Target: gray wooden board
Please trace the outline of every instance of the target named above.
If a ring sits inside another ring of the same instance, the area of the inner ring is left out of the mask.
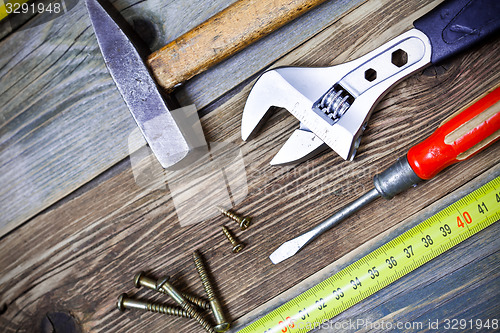
[[[19,30],[5,37],[0,43],[0,50],[9,50],[0,54],[0,183],[0,228],[3,235],[129,155],[127,139],[136,126],[105,67],[93,33],[84,3],[82,0],[65,15],[38,26],[39,16],[30,20]],[[346,1],[331,1],[284,28],[205,74],[199,76],[178,92],[181,104],[195,103],[198,108],[205,106],[256,73],[336,20],[344,12],[359,4],[359,0]],[[152,49],[157,48],[190,29],[225,7],[231,2],[222,0],[208,2],[200,0],[190,4],[188,11],[183,1],[149,1],[145,2],[117,1],[113,4],[131,21],[146,17],[158,30],[157,38],[152,40]]]
[[[227,91],[237,87],[238,83],[245,81],[269,66],[296,47],[305,42],[313,36],[323,30],[351,10],[364,2],[366,0],[329,0],[297,19],[264,38],[249,46],[242,51],[202,74],[188,81],[177,93],[179,100],[186,104],[193,103],[199,108],[204,107],[221,96]],[[314,53],[315,49],[310,51]]]
[[[380,200],[314,242],[286,264],[287,271],[298,274],[283,274],[280,267],[272,265],[267,258],[271,249],[276,248],[286,235],[307,229],[325,218],[341,205],[352,200],[371,185],[371,176],[384,168],[413,144],[428,136],[445,117],[498,83],[500,44],[497,40],[454,59],[446,71],[435,76],[417,74],[398,85],[383,99],[372,117],[355,162],[344,162],[331,151],[294,167],[274,168],[267,164],[296,125],[294,118],[282,111],[273,116],[255,139],[246,143],[240,142],[239,127],[242,107],[249,89],[249,85],[201,120],[208,142],[232,142],[243,150],[249,195],[236,209],[255,216],[251,231],[239,234],[248,246],[240,255],[234,256],[220,233],[220,225],[227,221],[221,216],[187,228],[179,228],[171,194],[165,189],[152,191],[140,188],[134,178],[128,159],[123,160],[2,238],[0,245],[1,286],[0,327],[7,332],[31,332],[50,311],[69,311],[82,325],[84,331],[113,331],[120,332],[195,331],[199,328],[191,321],[139,312],[118,313],[115,306],[116,296],[125,291],[146,299],[163,299],[147,291],[135,290],[131,283],[132,276],[138,269],[144,269],[159,277],[167,273],[186,291],[203,296],[202,287],[191,263],[190,252],[192,248],[201,248],[230,318],[237,319],[351,251],[358,254],[357,247],[410,216],[415,216],[429,204],[497,165],[500,145],[491,147],[470,160],[451,167],[415,191],[408,191],[390,203]],[[432,4],[390,0],[366,2],[347,16],[278,61],[278,66],[293,63],[323,65],[331,61],[342,62],[360,55],[405,30],[414,18],[430,8]],[[53,92],[79,94],[87,100],[64,98],[59,107],[64,111],[38,114],[29,130],[21,128],[21,138],[31,136],[51,117],[66,117],[84,104],[91,109],[84,116],[95,116],[112,106],[124,114],[113,113],[115,125],[130,122],[130,128],[134,127],[126,110],[122,110],[94,42],[86,41],[93,33],[85,29],[75,43],[83,54],[91,53],[93,65],[71,66],[69,57],[64,53],[65,42],[51,46],[60,57],[60,67],[52,68],[39,58],[42,69],[26,60],[19,66],[16,61],[3,59],[0,68],[6,73],[4,66],[20,68],[28,64],[40,79],[34,84],[22,76],[18,87],[36,85],[38,93]],[[461,300],[472,311],[491,318],[498,308],[494,298],[487,298],[484,302],[474,296],[471,287],[479,286],[478,292],[494,295],[487,284],[496,283],[482,266],[498,267],[498,261],[481,261],[480,266],[469,266],[480,281],[468,283],[465,289],[452,288],[453,299]],[[66,151],[59,150],[60,160],[72,150],[85,145],[67,134],[55,140],[72,140]],[[99,135],[105,126],[108,132],[97,137],[102,140],[120,131],[101,123],[96,118],[92,124]],[[24,98],[14,99],[26,108],[35,103],[51,102],[49,98],[40,96],[25,102]],[[1,119],[2,125],[32,118],[17,114],[10,104],[11,119]],[[79,73],[81,82],[76,83],[62,75],[50,80],[57,71]],[[97,169],[92,163],[106,164],[97,158],[89,164],[81,154],[74,157],[86,166]],[[79,126],[88,135],[74,134],[94,145],[102,143]],[[477,258],[494,258],[475,243],[472,248],[478,252]],[[9,37],[0,46],[15,50],[15,44]],[[429,270],[429,286],[437,286],[433,277],[436,271]],[[47,37],[56,31],[53,22],[44,32]],[[393,308],[397,314],[405,310],[399,301]],[[91,149],[117,151],[115,145],[103,148],[96,146]],[[74,23],[87,18],[83,11],[81,17],[75,16]],[[35,52],[32,45],[26,44],[27,54]],[[0,136],[12,135],[2,127]],[[310,54],[317,45],[321,54]],[[405,5],[413,8],[409,18]],[[58,79],[65,88],[56,89]],[[458,279],[471,274],[464,270]],[[407,283],[397,297],[408,290]],[[70,118],[63,129],[73,125]],[[344,45],[332,54],[335,45]],[[479,239],[492,239],[478,233]],[[475,262],[468,256],[464,263]],[[416,283],[417,290],[425,285]],[[447,275],[456,271],[448,268]],[[23,35],[27,43],[30,35]]]

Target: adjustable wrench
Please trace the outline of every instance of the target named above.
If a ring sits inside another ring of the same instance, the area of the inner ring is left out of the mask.
[[[116,9],[106,0],[86,0],[90,18],[107,67],[128,107],[155,156],[164,168],[170,167],[183,159],[200,144],[197,134],[191,134],[192,130],[189,126],[180,126],[179,121],[172,116],[171,111],[177,108],[174,95],[165,100],[156,85],[161,86],[165,92],[170,92],[178,85],[237,52],[253,42],[275,30],[325,1],[326,0],[275,0],[262,2],[258,0],[238,0],[218,14],[147,57],[147,65],[143,61],[146,56],[147,48]],[[269,7],[279,9],[270,11]]]
[[[241,134],[245,141],[255,133],[268,115],[271,107],[281,107],[286,109],[300,121],[300,128],[295,131],[271,162],[271,164],[283,164],[302,161],[322,151],[328,146],[346,160],[350,160],[354,158],[371,113],[380,99],[397,83],[417,71],[431,64],[435,64],[475,44],[500,30],[500,0],[447,0],[414,22],[414,28],[393,39],[367,54],[353,61],[331,67],[319,68],[280,67],[265,72],[255,83],[249,95],[243,112]]]

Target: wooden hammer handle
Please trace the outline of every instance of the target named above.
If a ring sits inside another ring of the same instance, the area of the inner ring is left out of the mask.
[[[227,8],[149,56],[147,61],[159,85],[167,91],[172,90],[174,86],[187,80],[241,50],[248,45],[282,26],[326,0],[239,0]]]

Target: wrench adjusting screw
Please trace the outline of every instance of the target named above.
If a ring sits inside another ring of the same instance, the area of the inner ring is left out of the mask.
[[[252,218],[253,217],[247,216],[241,216],[237,214],[230,210],[227,210],[220,206],[217,206],[217,209],[224,215],[228,217],[239,225],[241,230],[246,230],[249,226],[251,222]]]
[[[209,279],[207,272],[200,255],[197,251],[193,251],[193,259],[201,280],[204,288],[208,296],[212,311],[216,321],[216,326],[213,328],[218,332],[224,332],[230,329],[230,323],[225,319],[222,307],[220,303],[216,297]]]
[[[186,311],[182,309],[163,305],[159,304],[146,302],[130,298],[125,292],[118,297],[117,306],[120,311],[124,311],[127,309],[135,309],[152,312],[165,314],[168,315],[188,318],[192,318]]]
[[[143,287],[160,292],[161,293],[166,294],[167,292],[164,288],[156,289],[157,281],[145,275],[145,271],[141,271],[135,275],[134,280],[134,285],[138,288]],[[210,303],[203,299],[184,293],[181,294],[186,300],[202,309],[210,309]]]
[[[228,229],[224,226],[222,228],[223,233],[233,246],[232,252],[234,253],[238,253],[239,252],[244,248],[244,244],[242,243],[238,243],[238,242],[233,236]]]
[[[215,333],[215,330],[211,326],[195,308],[189,303],[186,300],[182,295],[169,281],[170,277],[168,275],[156,284],[156,290],[164,289],[168,295],[176,301],[182,308],[184,310],[196,320],[207,332],[211,333]]]

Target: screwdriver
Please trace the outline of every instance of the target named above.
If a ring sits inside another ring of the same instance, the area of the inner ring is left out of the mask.
[[[374,188],[337,212],[323,222],[301,235],[284,243],[270,255],[270,259],[275,265],[292,256],[323,233],[379,197],[390,199],[409,188],[414,187],[423,180],[427,180],[432,178],[446,167],[469,158],[493,143],[500,138],[500,85],[472,104],[455,114],[440,125],[430,137],[420,143],[410,148],[407,154],[398,160],[383,172],[374,176]]]

